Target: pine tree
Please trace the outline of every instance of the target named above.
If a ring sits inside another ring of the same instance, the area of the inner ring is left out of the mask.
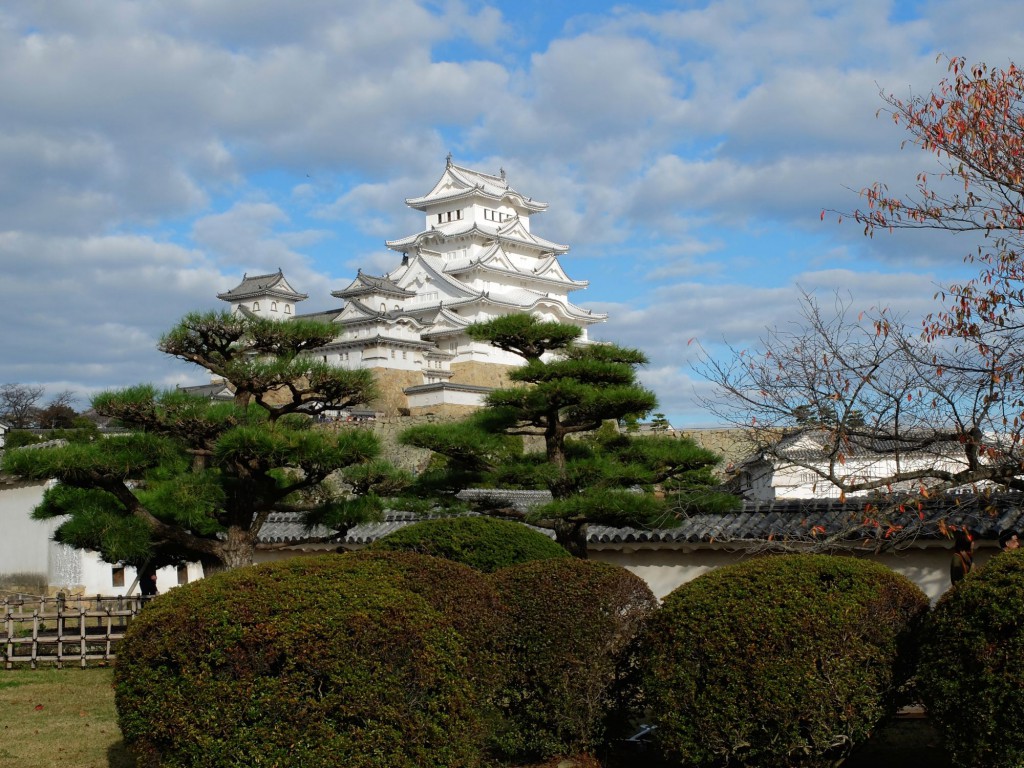
[[[573,553],[585,558],[588,523],[644,527],[672,527],[691,509],[731,509],[736,502],[733,496],[718,492],[711,469],[720,459],[689,440],[662,436],[622,436],[613,425],[621,419],[644,416],[656,407],[656,397],[637,382],[637,369],[648,361],[641,351],[612,344],[577,344],[581,330],[571,325],[540,321],[527,315],[510,315],[468,327],[471,337],[525,357],[525,364],[510,372],[511,387],[490,392],[485,408],[462,423],[443,425],[426,425],[407,430],[401,438],[408,444],[428,448],[448,458],[443,466],[419,478],[419,489],[434,494],[451,494],[470,485],[519,488],[547,488],[554,501],[529,515],[530,522],[554,529],[557,540]],[[523,452],[518,436],[543,437],[545,453]]]
[[[374,434],[356,427],[332,431],[316,428],[311,417],[327,407],[342,407],[370,401],[376,392],[370,371],[336,369],[305,353],[333,340],[336,330],[329,324],[298,320],[280,322],[227,313],[191,313],[159,341],[160,350],[196,364],[223,378],[234,394],[234,402],[215,402],[178,391],[160,391],[145,385],[101,394],[92,401],[97,414],[115,418],[132,432],[86,443],[10,451],[4,458],[3,469],[28,478],[59,480],[32,515],[38,519],[61,518],[54,538],[73,547],[95,549],[106,561],[154,566],[197,559],[210,569],[251,564],[260,530],[272,512],[293,511],[310,527],[322,524],[337,532],[379,511],[378,488],[394,493],[408,480],[387,466],[366,467],[380,452]]]

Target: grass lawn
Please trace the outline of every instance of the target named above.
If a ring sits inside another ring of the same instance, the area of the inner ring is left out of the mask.
[[[135,762],[125,748],[116,721],[110,667],[0,671],[0,768],[51,768],[62,764],[82,768],[135,768]],[[925,720],[897,720],[883,729],[872,740],[855,751],[843,768],[948,768],[949,761],[937,740],[935,732]],[[576,768],[593,768],[597,761],[579,761]],[[638,765],[634,755],[624,763],[613,762],[609,765]],[[560,762],[554,761],[535,768],[554,768]]]
[[[59,764],[83,768],[134,768],[135,763],[125,748],[116,721],[110,668],[77,668],[51,669],[0,670],[0,765],[21,768],[50,768]]]

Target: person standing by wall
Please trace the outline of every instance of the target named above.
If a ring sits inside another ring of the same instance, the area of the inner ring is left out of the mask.
[[[141,595],[145,598],[152,598],[158,594],[157,583],[157,576],[156,569],[148,566],[143,569],[139,578]]]
[[[950,574],[951,583],[954,585],[965,578],[968,573],[973,569],[974,555],[974,537],[970,531],[963,529],[953,531],[953,554],[951,559]]]
[[[1018,549],[1020,546],[1018,534],[1014,529],[1009,529],[1001,532],[999,536],[999,547],[1001,551],[1010,551]]]

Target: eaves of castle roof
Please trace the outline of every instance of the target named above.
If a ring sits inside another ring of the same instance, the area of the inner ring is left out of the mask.
[[[587,287],[589,281],[580,281],[569,279],[557,263],[557,258],[553,254],[539,263],[537,267],[528,271],[522,271],[511,264],[498,243],[478,258],[456,259],[444,265],[445,274],[456,275],[469,273],[476,270],[502,276],[533,281],[550,286],[556,286],[566,291],[578,290]]]
[[[234,288],[222,293],[217,294],[218,298],[228,301],[267,296],[298,301],[308,298],[307,294],[294,291],[285,279],[280,269],[275,273],[250,276],[245,274],[241,283]]]
[[[505,242],[529,248],[543,254],[552,253],[565,253],[569,251],[569,246],[555,243],[539,237],[526,230],[519,218],[513,218],[494,230],[484,229],[474,222],[435,226],[430,229],[396,240],[390,240],[385,243],[388,248],[401,252],[408,252],[435,240],[443,242],[454,237],[477,237],[484,241],[492,241]]]
[[[439,257],[418,253],[405,264],[392,274],[396,281],[405,281],[410,279],[410,275],[414,274],[416,266],[420,268],[435,281],[447,287],[449,291],[457,296],[468,297],[476,295],[474,291],[470,289],[460,281],[444,273],[443,264]]]
[[[955,457],[964,455],[964,446],[956,440],[934,441],[929,433],[916,434],[908,432],[903,440],[897,440],[890,436],[878,435],[853,436],[843,442],[841,449],[835,449],[832,434],[829,430],[810,427],[795,431],[782,437],[772,446],[771,456],[761,455],[749,457],[748,461],[765,460],[789,460],[802,462],[826,460],[833,449],[843,454],[844,459],[881,459],[898,455],[908,459],[912,458]]]
[[[543,305],[558,307],[570,318],[589,324],[606,321],[607,315],[603,313],[598,313],[579,307],[566,300],[526,289],[513,289],[506,291],[498,292],[492,291],[484,292],[478,300],[482,302],[505,307],[512,307],[525,310],[531,310]]]
[[[349,286],[344,289],[332,292],[331,295],[340,298],[346,299],[357,296],[378,294],[402,298],[407,298],[415,295],[415,293],[402,288],[393,282],[390,278],[368,275],[359,270],[356,277]]]
[[[295,320],[308,320],[322,322],[336,322],[344,308],[338,308],[311,313],[293,315]]]
[[[449,310],[448,306],[443,306],[438,308],[432,320],[430,329],[423,333],[422,337],[426,339],[437,339],[460,335],[469,324],[469,320]]]
[[[380,316],[380,312],[372,309],[357,299],[349,299],[342,311],[334,321],[344,325],[374,320]]]
[[[360,325],[366,325],[381,324],[387,326],[406,324],[417,330],[429,328],[429,321],[425,321],[422,314],[413,310],[400,309],[381,312],[375,312],[361,303],[351,302],[352,310],[349,314],[337,321],[340,326],[345,327]]]
[[[403,389],[403,393],[409,395],[426,393],[426,392],[447,390],[452,391],[468,392],[476,394],[487,394],[494,390],[492,387],[488,387],[476,385],[447,381],[441,382],[433,382],[411,386]]]
[[[229,386],[224,381],[206,384],[190,386],[176,386],[177,391],[205,399],[217,401],[233,401],[234,397],[234,393]]]
[[[453,202],[457,200],[478,196],[497,201],[507,200],[514,206],[534,212],[546,210],[547,204],[524,196],[509,186],[503,174],[496,176],[460,166],[449,162],[445,170],[430,192],[423,196],[405,199],[406,204],[415,209],[421,210],[441,202]]]
[[[429,350],[434,348],[434,342],[389,335],[385,332],[366,337],[336,340],[315,350],[317,352],[370,347],[385,344],[400,348],[423,350]]]
[[[501,242],[510,242],[529,245],[544,253],[550,252],[560,254],[567,253],[571,248],[567,245],[555,243],[540,237],[529,231],[518,217],[513,217],[501,225],[497,231],[497,239]]]

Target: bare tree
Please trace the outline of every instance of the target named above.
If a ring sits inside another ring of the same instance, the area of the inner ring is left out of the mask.
[[[834,311],[826,312],[811,294],[802,295],[802,317],[789,328],[769,330],[754,350],[733,350],[723,362],[704,354],[698,370],[718,387],[718,395],[703,404],[717,416],[749,430],[761,455],[810,473],[839,490],[841,498],[853,493],[911,491],[924,495],[966,487],[1024,489],[1020,476],[1024,453],[1021,441],[1022,422],[999,380],[993,356],[943,338],[927,339],[884,310],[853,316],[848,302],[837,299]],[[794,434],[813,436],[799,451],[792,450]]]
[[[44,408],[38,411],[38,422],[40,427],[46,429],[69,429],[74,425],[74,421],[78,414],[71,405],[78,399],[71,390],[63,390],[53,397]]]
[[[40,385],[27,385],[14,383],[0,384],[0,416],[13,428],[27,428],[32,426],[34,419],[37,404],[44,394],[44,387]]]
[[[711,410],[751,429],[765,455],[787,461],[839,488],[840,494],[871,493],[902,509],[909,491],[925,500],[942,491],[967,488],[989,493],[999,489],[1024,490],[1024,131],[1024,72],[1012,64],[1003,70],[950,58],[949,75],[932,92],[903,99],[883,93],[883,112],[908,129],[909,143],[937,157],[943,173],[918,175],[916,190],[908,195],[893,194],[880,182],[863,189],[867,209],[845,214],[864,225],[866,236],[898,228],[927,229],[978,235],[978,245],[964,260],[979,268],[975,278],[940,289],[938,309],[913,330],[885,309],[854,317],[847,303],[828,313],[809,296],[803,296],[803,319],[790,328],[769,331],[755,350],[738,351],[725,363],[704,357],[703,371],[720,389]],[[780,435],[814,434],[818,449],[787,452]],[[849,468],[851,457],[878,458],[872,473]]]

